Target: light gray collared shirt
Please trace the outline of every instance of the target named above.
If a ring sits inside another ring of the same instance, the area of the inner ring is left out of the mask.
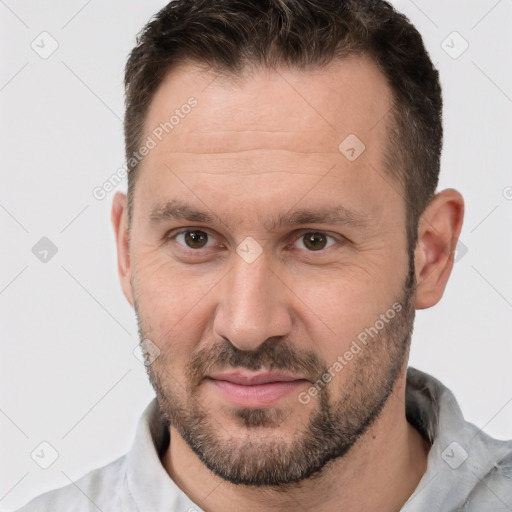
[[[435,378],[409,366],[407,376],[406,399],[406,413],[408,421],[433,443],[428,456],[427,470],[401,512],[512,512],[512,441],[496,440],[465,420],[452,392]],[[169,446],[169,432],[164,423],[155,398],[147,407],[140,418],[132,448],[127,454],[105,466],[89,472],[76,482],[37,497],[21,508],[18,512],[163,512],[204,512],[200,506],[191,501],[169,476],[159,460]]]

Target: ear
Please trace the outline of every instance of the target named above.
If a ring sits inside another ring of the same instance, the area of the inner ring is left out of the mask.
[[[127,196],[123,193],[117,192],[113,198],[111,218],[115,234],[117,250],[118,271],[123,292],[129,303],[134,307],[133,292],[131,282],[132,273],[130,261],[129,232],[127,209]]]
[[[446,189],[436,194],[419,220],[418,233],[418,243],[415,250],[415,265],[417,285],[416,292],[416,309],[423,309],[431,307],[438,303],[442,296],[453,267],[456,246],[462,228],[464,213],[464,201],[462,195],[454,189]]]

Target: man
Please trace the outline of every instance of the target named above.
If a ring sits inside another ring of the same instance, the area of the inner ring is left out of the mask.
[[[435,378],[407,366],[415,309],[429,308],[440,301],[453,266],[453,257],[463,220],[464,202],[453,188],[437,192],[442,134],[440,81],[416,29],[387,3],[371,1],[269,0],[178,0],[167,5],[145,28],[127,62],[125,134],[129,174],[128,195],[116,193],[112,211],[122,289],[136,312],[148,373],[157,396],[142,416],[131,452],[69,486],[34,499],[23,511],[97,510],[203,512],[262,511],[512,511],[512,442],[496,441],[465,421],[452,393]]]

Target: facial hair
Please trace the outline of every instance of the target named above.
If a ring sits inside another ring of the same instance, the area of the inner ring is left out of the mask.
[[[318,394],[316,403],[302,429],[295,431],[293,439],[285,440],[272,435],[290,413],[278,407],[261,408],[223,407],[222,411],[238,421],[239,427],[246,434],[243,439],[234,436],[228,432],[219,415],[212,414],[207,405],[199,401],[197,392],[212,368],[221,369],[234,368],[280,370],[306,376],[313,384],[328,373],[329,364],[312,351],[298,352],[282,339],[270,338],[253,351],[244,351],[237,348],[227,340],[191,354],[185,369],[185,385],[169,372],[172,355],[172,343],[154,338],[140,312],[140,308],[135,300],[140,339],[150,339],[159,347],[166,347],[157,359],[146,365],[150,381],[155,391],[160,410],[168,425],[173,427],[202,462],[216,475],[233,484],[257,487],[265,486],[277,491],[284,491],[296,486],[304,479],[314,479],[321,476],[330,462],[345,455],[356,442],[378,419],[397,381],[406,367],[415,315],[414,300],[416,283],[413,258],[410,253],[408,274],[402,288],[402,295],[394,301],[403,307],[383,327],[366,345],[359,343],[361,349],[341,371],[345,379],[335,376]]]

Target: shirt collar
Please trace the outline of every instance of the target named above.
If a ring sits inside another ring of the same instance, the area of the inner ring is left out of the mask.
[[[427,469],[414,492],[404,506],[401,512],[410,512],[422,510],[437,510],[450,511],[461,510],[473,491],[493,468],[497,468],[500,460],[509,457],[511,447],[509,443],[492,438],[473,424],[465,420],[454,394],[438,380],[430,375],[409,366],[407,374],[406,397],[406,413],[408,421],[420,431],[432,444],[428,457]]]
[[[134,441],[132,448],[127,455],[126,464],[126,481],[129,493],[141,512],[156,512],[165,511],[185,512],[192,510],[203,512],[175,483],[169,476],[161,462],[161,458],[169,446],[170,436],[166,422],[160,411],[156,396],[145,409],[138,423]]]

